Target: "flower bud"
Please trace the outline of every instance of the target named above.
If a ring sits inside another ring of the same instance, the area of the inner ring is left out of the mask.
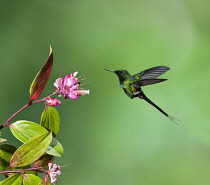
[[[89,90],[75,90],[76,94],[79,96],[88,95],[89,94]]]
[[[50,98],[47,98],[45,102],[46,102],[47,105],[53,106],[57,106],[61,104],[61,102],[57,99],[52,97],[48,97]]]

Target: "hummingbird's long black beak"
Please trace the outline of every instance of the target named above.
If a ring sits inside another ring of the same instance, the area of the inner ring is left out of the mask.
[[[116,71],[105,69],[107,71],[114,72]]]

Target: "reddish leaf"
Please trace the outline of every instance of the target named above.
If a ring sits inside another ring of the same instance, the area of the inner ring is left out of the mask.
[[[46,63],[45,64],[38,73],[32,83],[30,87],[30,101],[29,103],[33,101],[34,100],[38,99],[45,87],[47,83],[50,76],[53,64],[53,54],[51,46],[50,48],[50,52],[49,57]]]

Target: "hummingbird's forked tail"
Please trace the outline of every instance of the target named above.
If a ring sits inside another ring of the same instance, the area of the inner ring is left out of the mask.
[[[153,106],[157,109],[163,114],[176,124],[179,125],[176,121],[181,121],[173,117],[168,114],[155,104],[148,98],[147,98],[145,94],[141,91],[141,94],[139,96],[140,99],[143,99]]]

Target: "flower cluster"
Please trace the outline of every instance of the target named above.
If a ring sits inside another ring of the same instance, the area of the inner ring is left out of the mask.
[[[0,184],[37,184],[38,180],[40,184],[57,184],[58,179],[58,175],[61,175],[61,168],[68,165],[60,166],[54,163],[56,157],[62,157],[64,153],[63,147],[60,143],[55,147],[56,152],[52,152],[51,148],[58,142],[57,140],[55,144],[54,137],[57,135],[60,128],[60,116],[58,111],[53,106],[57,106],[61,104],[61,101],[52,96],[58,95],[58,97],[64,96],[65,99],[69,98],[75,100],[76,100],[83,95],[89,94],[89,90],[82,90],[80,80],[85,80],[78,77],[76,77],[77,73],[70,73],[63,77],[56,80],[54,84],[56,90],[43,98],[39,99],[49,79],[53,65],[53,54],[51,46],[50,49],[50,55],[46,62],[39,71],[32,82],[29,91],[29,102],[10,116],[4,123],[0,125],[0,130],[9,125],[12,135],[23,143],[18,149],[14,145],[3,143],[7,140],[1,137],[1,132],[0,135],[0,153],[4,156],[2,159],[0,154],[0,173],[5,175],[6,179],[0,180]],[[9,123],[14,117],[27,108],[38,103],[44,103],[45,107],[41,115],[40,124],[29,121],[24,119]],[[44,178],[38,177],[39,173],[44,173]],[[25,173],[29,171],[33,173]]]
[[[61,174],[60,167],[60,166],[56,164],[48,163],[49,171],[48,169],[48,174],[50,177],[51,183],[54,183],[58,180],[57,175],[60,175]]]
[[[54,86],[57,88],[56,93],[60,96],[64,95],[64,98],[70,98],[74,100],[77,100],[80,96],[84,95],[89,94],[89,90],[84,90],[78,89],[82,86],[81,85],[78,78],[76,78],[76,76],[78,72],[74,72],[76,73],[70,73],[65,76],[66,77],[56,79]]]

